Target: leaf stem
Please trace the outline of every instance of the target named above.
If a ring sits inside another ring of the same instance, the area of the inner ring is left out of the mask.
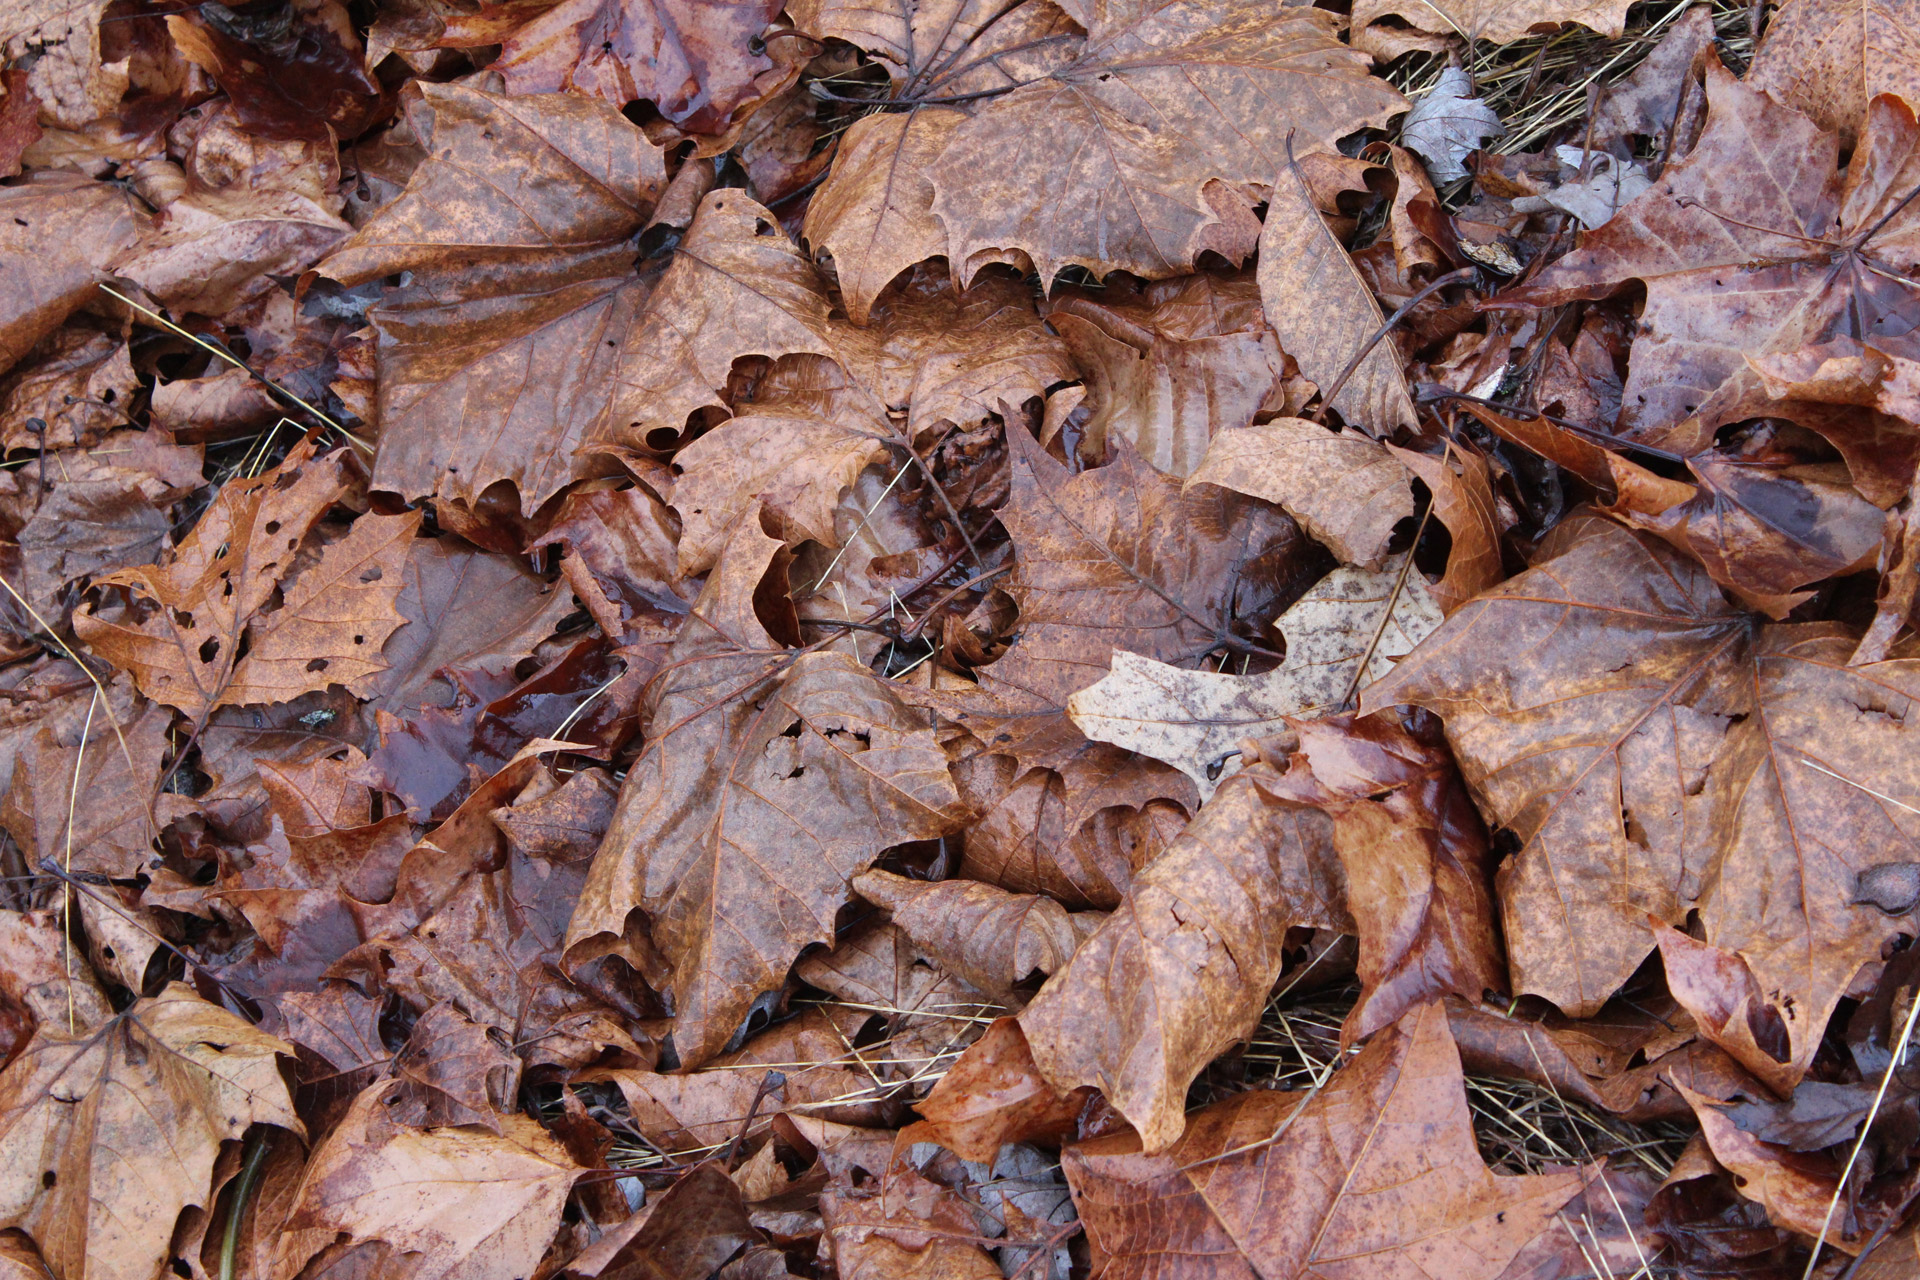
[[[245,1157],[225,1224],[220,1257],[219,1280],[235,1280],[235,1264],[241,1227],[246,1210],[262,1174],[270,1149],[265,1126],[260,1126],[249,1139]]]

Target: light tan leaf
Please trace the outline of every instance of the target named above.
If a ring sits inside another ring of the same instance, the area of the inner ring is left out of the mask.
[[[1631,0],[1357,0],[1352,19],[1357,28],[1390,14],[1401,18],[1416,29],[1502,44],[1512,43],[1536,31],[1550,31],[1563,24],[1577,23],[1609,37],[1620,37]]]
[[[1224,429],[1215,438],[1187,483],[1212,483],[1277,504],[1298,520],[1310,535],[1328,547],[1342,563],[1378,572],[1382,566],[1395,524],[1415,513],[1407,472],[1380,444],[1355,432],[1337,433],[1300,418],[1281,418],[1264,425]]]
[[[500,1135],[472,1126],[421,1131],[386,1121],[384,1097],[391,1085],[374,1084],[357,1097],[348,1113],[317,1147],[302,1179],[274,1258],[272,1280],[291,1280],[317,1251],[344,1235],[354,1243],[377,1241],[417,1256],[409,1280],[518,1280],[532,1274],[558,1228],[569,1191],[582,1170],[537,1121],[525,1116],[502,1116]]]
[[[273,1124],[304,1135],[277,1060],[293,1049],[176,983],[97,1028],[70,1036],[61,1025],[43,1025],[33,1042],[0,1075],[0,1146],[9,1156],[0,1166],[0,1226],[20,1226],[33,1237],[58,1275],[75,1280],[151,1280],[161,1270],[178,1217],[188,1205],[211,1206],[209,1183],[222,1141],[240,1138],[251,1124]]]
[[[1282,731],[1286,718],[1326,713],[1367,683],[1386,675],[1394,663],[1440,625],[1442,618],[1421,573],[1405,566],[1405,554],[1391,558],[1379,574],[1356,568],[1337,568],[1285,612],[1274,626],[1286,639],[1286,660],[1272,672],[1251,676],[1178,669],[1137,654],[1115,650],[1109,675],[1069,699],[1069,715],[1089,738],[1115,744],[1173,765],[1193,779],[1206,799],[1224,777],[1237,769],[1240,743]],[[1357,680],[1359,663],[1372,647],[1365,677]]]

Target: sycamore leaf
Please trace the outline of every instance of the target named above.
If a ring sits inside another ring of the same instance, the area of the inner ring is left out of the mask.
[[[1244,650],[1272,607],[1302,587],[1311,562],[1294,522],[1270,507],[1211,486],[1189,489],[1145,463],[1131,448],[1117,445],[1113,463],[1072,476],[1020,430],[1009,430],[1013,474],[1011,498],[1000,513],[1018,554],[1005,588],[1022,609],[1017,640],[1003,657],[982,671],[982,685],[1011,704],[1057,708],[1105,673],[1116,648],[1191,669],[1212,653]]]
[[[1159,1274],[1169,1241],[1178,1241],[1183,1254],[1207,1257],[1209,1275],[1228,1280],[1315,1280],[1320,1277],[1446,1275],[1451,1280],[1496,1280],[1523,1246],[1553,1226],[1553,1214],[1582,1188],[1580,1171],[1509,1177],[1490,1173],[1477,1151],[1459,1058],[1439,1006],[1432,1003],[1381,1035],[1320,1088],[1305,1094],[1252,1089],[1196,1112],[1184,1138],[1163,1152],[1129,1133],[1067,1147],[1062,1159],[1078,1210],[1110,1276],[1145,1277]]]
[[[1761,45],[1749,69],[1747,82],[1782,103],[1802,111],[1823,128],[1839,135],[1844,146],[1851,146],[1866,118],[1870,99],[1884,93],[1897,94],[1911,102],[1920,99],[1920,65],[1913,56],[1920,33],[1920,5],[1911,0],[1878,0],[1870,4],[1834,3],[1830,0],[1789,0],[1769,19]]]
[[[410,283],[387,294],[369,316],[379,334],[378,449],[371,483],[409,498],[438,494],[473,502],[498,480],[512,481],[527,514],[581,473],[573,455],[583,444],[614,435],[608,404],[631,362],[637,313],[650,292],[649,277],[634,273],[635,239],[667,182],[661,151],[607,103],[564,94],[510,97],[422,81],[411,114],[415,131],[434,140],[434,150],[412,173],[405,190],[320,265],[321,274],[350,285],[410,272]]]
[[[1137,654],[1114,651],[1110,674],[1069,698],[1068,713],[1088,738],[1115,744],[1173,765],[1193,779],[1205,800],[1224,776],[1236,769],[1241,742],[1282,732],[1288,719],[1333,711],[1360,686],[1385,675],[1393,664],[1440,625],[1442,618],[1421,574],[1405,565],[1405,554],[1389,559],[1381,573],[1343,566],[1314,586],[1274,624],[1286,641],[1286,660],[1272,672],[1251,676],[1178,669]],[[1357,669],[1371,648],[1364,677]]]
[[[209,1184],[222,1141],[241,1138],[251,1124],[271,1124],[305,1135],[277,1061],[293,1048],[176,983],[94,1029],[69,1035],[62,1022],[46,1025],[0,1076],[0,1147],[9,1153],[0,1178],[0,1226],[22,1228],[32,1236],[58,1274],[76,1280],[152,1280],[166,1254],[176,1221],[188,1205],[212,1206]]]
[[[1219,432],[1187,482],[1215,484],[1278,504],[1299,522],[1309,535],[1329,548],[1343,564],[1380,571],[1396,523],[1415,514],[1408,473],[1380,444],[1358,433],[1337,433],[1300,418],[1283,418],[1258,426],[1230,427]]]
[[[1718,425],[1757,414],[1766,396],[1746,360],[1790,352],[1842,337],[1866,341],[1910,331],[1917,304],[1909,277],[1920,261],[1915,248],[1920,206],[1906,199],[1920,181],[1920,131],[1910,106],[1889,95],[1872,101],[1864,133],[1844,173],[1837,171],[1839,139],[1799,113],[1713,65],[1708,73],[1709,116],[1699,142],[1646,192],[1510,298],[1533,305],[1604,296],[1631,280],[1644,281],[1648,298],[1635,335],[1619,426],[1628,439],[1692,454],[1707,446]],[[1842,442],[1856,424],[1819,418],[1805,424]],[[1764,170],[1776,180],[1757,187],[1744,176]]]
[[[1708,944],[1744,957],[1764,998],[1749,1015],[1770,1029],[1791,1078],[1805,1071],[1831,1012],[1858,970],[1904,925],[1861,898],[1859,882],[1876,864],[1920,861],[1920,763],[1900,742],[1920,681],[1912,659],[1847,667],[1854,640],[1833,624],[1763,626],[1728,605],[1704,570],[1664,546],[1596,518],[1562,525],[1544,548],[1539,564],[1466,605],[1362,698],[1364,710],[1410,702],[1435,710],[1488,822],[1511,829],[1521,846],[1498,876],[1515,992],[1543,995],[1576,1017],[1593,1013],[1653,949],[1646,916],[1675,924],[1698,909]]]
[[[889,845],[939,836],[957,827],[962,811],[928,715],[905,702],[897,689],[841,655],[823,653],[784,658],[754,611],[755,596],[781,545],[750,524],[742,526],[714,569],[645,705],[647,747],[628,773],[617,810],[567,933],[568,964],[616,951],[639,963],[651,982],[673,994],[675,1047],[688,1068],[710,1059],[733,1035],[759,993],[778,986],[795,957],[809,944],[833,939],[835,914],[853,895],[848,881]],[[650,954],[639,954],[626,942],[636,910],[649,922]]]
[[[415,1256],[409,1273],[413,1280],[518,1280],[532,1274],[559,1226],[569,1191],[582,1170],[537,1121],[523,1115],[501,1116],[498,1135],[476,1126],[423,1130],[394,1125],[385,1118],[388,1083],[365,1088],[342,1120],[323,1137],[302,1177],[274,1258],[272,1280],[290,1280],[314,1254],[343,1234],[354,1242],[378,1241]]]

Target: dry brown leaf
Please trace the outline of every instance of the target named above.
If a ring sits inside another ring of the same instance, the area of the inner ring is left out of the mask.
[[[615,817],[567,933],[568,963],[618,951],[674,996],[676,1049],[684,1066],[700,1065],[730,1040],[758,993],[778,986],[791,962],[807,944],[832,940],[834,913],[852,897],[848,881],[889,845],[941,835],[958,825],[960,805],[928,717],[901,699],[892,686],[838,654],[786,657],[754,613],[755,596],[781,545],[748,524],[723,553],[670,655],[669,672],[647,697],[647,748],[630,770]],[[643,955],[627,941],[634,912],[644,912],[650,944]]]
[[[466,1017],[453,1004],[442,1002],[427,1010],[416,1022],[405,1046],[393,1060],[393,1071],[401,1086],[386,1097],[390,1121],[429,1129],[452,1125],[474,1125],[499,1135],[502,1131],[500,1113],[514,1110],[521,1069],[520,1061],[489,1036],[487,1027]]]
[[[1007,1142],[1046,1142],[1072,1135],[1076,1120],[1094,1093],[1083,1088],[1064,1095],[1056,1093],[1040,1074],[1016,1018],[999,1018],[950,1066],[925,1099],[914,1106],[924,1121],[913,1130],[968,1160],[990,1162]]]
[[[1287,806],[1277,792],[1284,776],[1260,763],[1229,779],[1170,847],[1136,876],[1119,908],[1048,982],[1019,1018],[1035,1061],[1057,1093],[1091,1084],[1134,1126],[1149,1150],[1162,1150],[1180,1138],[1187,1087],[1209,1061],[1251,1032],[1283,964],[1282,940],[1289,925],[1351,930],[1344,873],[1333,847],[1333,821],[1315,809]]]
[[[838,1179],[819,1196],[825,1229],[821,1245],[843,1280],[994,1280],[1002,1275],[1000,1266],[974,1240],[981,1227],[968,1202],[955,1191],[924,1176],[905,1164],[895,1164],[875,1183],[856,1189],[849,1180]]]
[[[98,273],[116,255],[131,245],[146,220],[129,194],[110,184],[93,182],[71,173],[42,171],[0,191],[0,369],[10,368],[79,308],[97,296]]]
[[[1504,577],[1500,548],[1500,525],[1486,458],[1466,447],[1450,444],[1444,456],[1436,457],[1388,445],[1390,453],[1427,485],[1432,497],[1432,510],[1451,535],[1452,545],[1444,575],[1430,590],[1443,612],[1451,613]]]
[[[1629,75],[1612,85],[1594,110],[1591,145],[1602,147],[1637,136],[1661,140],[1663,146],[1670,135],[1682,141],[1692,135],[1682,128],[1686,119],[1705,107],[1701,90],[1686,83],[1699,80],[1698,62],[1714,43],[1716,37],[1710,5],[1693,4],[1662,33],[1659,43]]]
[[[419,82],[414,128],[435,140],[436,152],[415,169],[404,191],[319,266],[320,273],[349,285],[410,271],[412,283],[388,294],[370,316],[378,332],[380,444],[371,482],[410,498],[436,493],[473,503],[496,481],[510,480],[527,514],[584,471],[573,455],[586,443],[612,438],[618,428],[609,405],[634,357],[636,316],[651,291],[648,277],[634,274],[635,237],[667,183],[661,152],[607,103],[565,94],[507,97],[460,86]]]
[[[96,1027],[112,1016],[112,1009],[92,971],[74,955],[59,912],[52,910],[0,911],[0,951],[7,963],[0,971],[0,1058],[11,1058],[15,1050],[23,1046],[37,1026],[44,1024],[73,1032]]]
[[[1284,358],[1259,306],[1258,286],[1251,272],[1228,275],[1204,274],[1148,284],[1131,297],[1120,287],[1068,292],[1048,304],[1048,324],[1062,336],[1088,384],[1087,417],[1081,428],[1080,454],[1092,463],[1105,460],[1109,435],[1123,437],[1157,469],[1183,479],[1196,469],[1216,435],[1249,426],[1257,414],[1272,407],[1284,378]]]
[[[154,842],[167,822],[185,808],[179,797],[155,795],[174,717],[170,709],[150,702],[122,713],[103,705],[94,708],[91,725],[77,724],[65,735],[54,724],[42,725],[19,753],[0,814],[0,822],[35,868],[46,860],[67,868],[127,879],[147,872],[154,857]]]
[[[1243,651],[1275,606],[1305,586],[1312,558],[1301,553],[1305,542],[1291,520],[1271,508],[1211,486],[1186,490],[1122,445],[1113,463],[1072,476],[1020,430],[1011,430],[1012,494],[1000,517],[1012,536],[1018,557],[1004,587],[1021,607],[1019,637],[1004,656],[981,672],[982,684],[1011,707],[1056,708],[1106,673],[1114,649],[1135,652],[1191,670],[1211,653]]]
[[[1356,27],[1367,25],[1386,15],[1398,16],[1417,29],[1499,44],[1513,43],[1536,31],[1550,31],[1564,24],[1578,23],[1609,37],[1620,37],[1631,0],[1357,0],[1352,19]]]
[[[531,1275],[557,1230],[570,1188],[583,1171],[536,1121],[524,1116],[502,1116],[499,1135],[474,1127],[421,1130],[394,1125],[385,1118],[385,1095],[392,1085],[376,1084],[363,1091],[344,1118],[320,1141],[301,1180],[274,1256],[272,1280],[288,1280],[339,1234],[356,1243],[378,1241],[411,1254],[410,1280],[515,1280]]]
[[[1396,523],[1414,515],[1414,502],[1406,471],[1381,444],[1355,432],[1337,433],[1304,419],[1284,418],[1262,425],[1220,429],[1187,484],[1206,482],[1278,504],[1342,562],[1373,571],[1381,570]]]
[[[1298,362],[1301,372],[1324,392],[1373,339],[1385,320],[1377,302],[1346,251],[1323,220],[1300,168],[1282,163],[1274,169],[1272,195],[1260,235],[1258,278],[1263,307],[1283,349]],[[1380,438],[1415,423],[1414,407],[1398,351],[1389,335],[1373,345],[1335,396],[1331,406],[1347,424]]]
[[[1583,1185],[1580,1171],[1506,1177],[1489,1172],[1476,1148],[1460,1063],[1438,1004],[1416,1010],[1337,1071],[1323,1088],[1304,1093],[1251,1090],[1196,1112],[1184,1138],[1160,1154],[1129,1133],[1067,1147],[1062,1159],[1081,1216],[1111,1278],[1158,1276],[1169,1246],[1208,1259],[1208,1275],[1234,1280],[1308,1280],[1318,1277],[1446,1275],[1451,1280],[1495,1280],[1524,1245],[1552,1227],[1553,1214]]]
[[[1527,285],[1505,296],[1534,305],[1607,294],[1633,278],[1645,281],[1649,296],[1636,333],[1619,426],[1628,439],[1692,454],[1706,447],[1718,425],[1762,412],[1766,397],[1746,358],[1779,355],[1842,337],[1868,342],[1912,329],[1916,305],[1911,287],[1900,283],[1916,266],[1914,231],[1920,208],[1905,199],[1920,181],[1920,132],[1910,107],[1893,96],[1874,100],[1861,140],[1844,173],[1837,171],[1838,139],[1796,111],[1713,66],[1706,79],[1710,110],[1702,137],[1685,159],[1668,167],[1653,188]],[[1837,422],[1811,417],[1804,424],[1831,436],[1849,457],[1845,438],[1860,428],[1849,416]],[[1755,186],[1741,176],[1762,170],[1777,174],[1776,181]]]
[[[277,1062],[293,1048],[176,983],[93,1029],[70,1035],[62,1025],[46,1025],[0,1076],[0,1145],[9,1153],[0,1187],[0,1225],[25,1229],[59,1275],[90,1280],[151,1280],[168,1252],[176,1221],[188,1205],[211,1206],[209,1184],[222,1141],[241,1138],[252,1124],[271,1124],[305,1136]]]
[[[1039,895],[1013,894],[990,885],[968,880],[920,881],[871,869],[853,878],[852,886],[860,896],[882,908],[926,956],[982,991],[1003,995],[1036,972],[1049,976],[1063,967],[1079,943],[1106,917],[1104,912],[1069,913],[1051,898]]]
[[[1090,739],[1112,743],[1171,764],[1193,779],[1204,801],[1236,766],[1242,742],[1282,732],[1289,717],[1324,714],[1337,709],[1363,685],[1385,675],[1397,660],[1435,630],[1443,619],[1422,574],[1406,565],[1404,554],[1388,560],[1382,573],[1355,568],[1338,568],[1290,606],[1273,626],[1286,640],[1285,661],[1272,672],[1251,676],[1181,670],[1129,652],[1115,651],[1109,675],[1069,698],[1069,716]]]
[[[1851,146],[1865,124],[1869,99],[1883,93],[1897,94],[1911,101],[1920,97],[1920,6],[1909,0],[1877,0],[1873,3],[1839,3],[1834,0],[1789,0],[1771,16],[1749,71],[1748,82],[1780,102],[1804,112],[1823,128],[1839,135],[1844,146]]]
[[[1660,544],[1596,518],[1564,524],[1544,548],[1541,563],[1465,607],[1362,699],[1366,709],[1410,701],[1435,710],[1489,822],[1513,830],[1521,845],[1498,878],[1516,992],[1543,995],[1577,1017],[1595,1012],[1653,949],[1647,915],[1673,924],[1698,909],[1711,945],[1744,957],[1766,998],[1752,1017],[1775,1021],[1791,1076],[1804,1072],[1837,999],[1903,922],[1860,900],[1859,878],[1878,863],[1919,861],[1909,812],[1920,813],[1920,771],[1896,741],[1917,685],[1911,660],[1847,667],[1854,640],[1833,624],[1762,627],[1729,606],[1703,570]]]

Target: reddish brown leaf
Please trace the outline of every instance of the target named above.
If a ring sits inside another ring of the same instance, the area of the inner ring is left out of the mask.
[[[1016,1018],[1000,1018],[949,1068],[926,1099],[915,1105],[923,1120],[916,1130],[968,1160],[991,1162],[1004,1144],[1011,1142],[1050,1142],[1069,1136],[1093,1091],[1082,1087],[1064,1095],[1055,1092],[1038,1071]]]

